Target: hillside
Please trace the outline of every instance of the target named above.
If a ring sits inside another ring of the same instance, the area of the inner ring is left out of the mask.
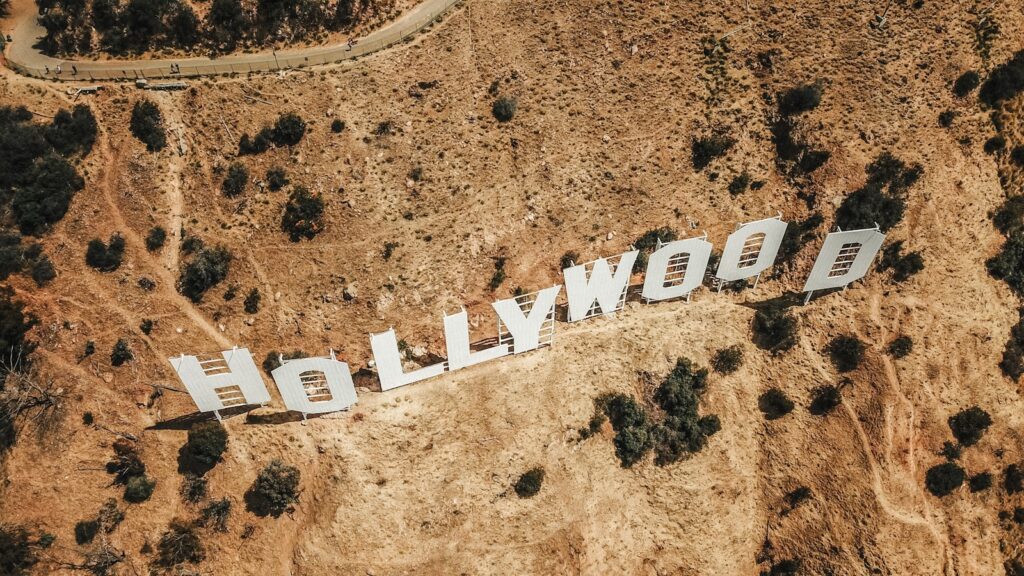
[[[61,110],[85,103],[97,120],[96,141],[75,165],[85,182],[63,217],[38,238],[57,275],[43,288],[22,272],[4,282],[40,321],[30,332],[35,381],[52,393],[56,404],[18,419],[16,441],[1,457],[0,523],[27,529],[36,561],[29,574],[71,574],[103,549],[120,558],[108,573],[318,574],[944,574],[1024,574],[1023,503],[1013,486],[1014,465],[1023,465],[1024,402],[1003,358],[1021,307],[1020,296],[986,265],[1020,229],[1022,207],[1002,232],[992,221],[1007,199],[1020,195],[1024,166],[1012,152],[1024,143],[1024,91],[986,104],[982,87],[958,98],[953,83],[967,70],[977,70],[983,85],[1024,46],[1024,19],[1011,3],[995,3],[989,13],[935,2],[893,4],[881,29],[871,25],[886,5],[806,3],[658,3],[467,1],[416,40],[348,64],[269,74],[192,80],[186,91],[157,92],[111,83],[97,94],[70,97],[66,85],[0,74],[0,105],[25,105],[45,125]],[[613,317],[558,324],[553,347],[476,366],[389,392],[377,392],[368,335],[394,327],[420,365],[446,355],[441,316],[466,307],[474,341],[494,335],[492,301],[562,283],[560,259],[570,251],[582,262],[621,254],[651,229],[670,227],[680,238],[704,233],[719,251],[735,225],[780,214],[792,225],[806,224],[805,242],[755,287],[717,292],[707,284],[688,302],[644,303],[634,297]],[[226,418],[228,450],[207,475],[208,497],[197,505],[182,500],[178,455],[197,416],[167,358],[248,346],[258,364],[275,352],[324,355],[332,348],[356,373],[359,401],[354,410],[306,420],[285,410],[275,390],[269,406]],[[774,355],[754,345],[752,321],[764,304],[799,291],[846,197],[873,184],[868,166],[886,154],[920,170],[886,239],[920,255],[924,268],[902,280],[877,268],[853,286],[789,308],[797,322],[796,346]],[[583,439],[601,393],[624,393],[660,416],[653,390],[683,357],[709,368],[718,350],[742,347],[743,365],[732,375],[711,371],[699,409],[722,423],[702,449],[663,467],[648,456],[631,467],[620,466],[610,423]],[[198,527],[206,559],[172,568],[157,565],[162,537],[173,519],[195,520],[205,504],[225,496],[232,504],[225,531]],[[299,502],[276,518],[247,511],[245,494],[262,468],[276,457],[301,471]],[[106,468],[119,435],[132,437],[156,490],[142,503],[128,503]],[[195,239],[231,253],[228,275],[194,301],[179,290],[180,272],[200,254]],[[324,200],[322,224],[313,238],[293,241],[281,226],[289,198],[299,184]],[[241,155],[238,144],[288,113],[299,115],[307,127],[299,142]],[[936,496],[926,487],[928,470],[949,460],[971,476],[991,472],[991,488]],[[133,108],[145,99],[158,107],[167,147],[151,152],[131,131]],[[949,418],[975,405],[991,417],[979,441],[953,449]],[[125,518],[87,544],[75,544],[75,524],[92,517],[113,497]],[[866,347],[857,368],[841,374],[830,360],[829,345],[837,335],[855,335]],[[123,237],[123,261],[105,273],[85,263],[88,242]],[[695,169],[694,142],[716,134],[735,141],[726,153]],[[783,118],[780,94],[813,85],[821,102]],[[758,406],[770,388],[780,389],[796,406],[786,416],[769,420]],[[539,494],[521,499],[512,488],[521,474],[538,465],[546,471]],[[842,402],[823,415],[809,409],[823,385],[837,385]],[[498,122],[492,106],[503,97],[517,102],[511,121]],[[224,179],[240,165],[246,170],[239,193],[225,194]],[[912,352],[896,359],[889,346],[901,334],[913,339]],[[113,367],[110,353],[123,338],[134,359]],[[282,169],[290,183],[271,192],[268,170]],[[155,226],[168,234],[161,248],[145,244]],[[743,174],[758,185],[732,193],[729,185]],[[788,133],[799,152],[789,159],[780,143]],[[259,311],[246,312],[244,301],[256,288]]]

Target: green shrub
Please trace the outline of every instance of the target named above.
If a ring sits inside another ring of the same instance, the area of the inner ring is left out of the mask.
[[[706,167],[715,159],[726,155],[731,148],[736,144],[736,140],[721,133],[715,133],[711,135],[694,139],[691,145],[691,160],[695,170],[700,171]]]
[[[1010,233],[1000,252],[986,261],[986,265],[990,275],[997,279],[1004,280],[1018,296],[1024,296],[1024,230],[1016,229]]]
[[[953,84],[953,92],[956,97],[963,98],[979,86],[980,82],[980,76],[976,71],[970,70],[960,75]]]
[[[708,373],[707,369],[697,367],[687,359],[682,358],[677,361],[676,365],[655,391],[654,400],[665,413],[665,418],[653,432],[655,441],[656,463],[663,465],[672,463],[691,453],[699,452],[706,444],[707,438],[720,430],[720,422],[716,416],[700,417],[698,413],[700,399],[706,390]]]
[[[282,219],[282,228],[289,236],[291,242],[298,242],[304,238],[310,241],[323,230],[323,221],[324,203],[320,194],[312,194],[304,186],[296,186],[288,199]]]
[[[938,117],[938,125],[943,128],[947,128],[951,127],[956,116],[956,112],[951,110],[947,110],[940,113]]]
[[[924,263],[920,252],[913,252],[906,254],[902,254],[903,240],[890,243],[882,250],[882,255],[877,265],[877,269],[881,272],[889,270],[893,270],[893,280],[897,282],[902,282],[924,269]]]
[[[244,311],[249,314],[256,314],[259,310],[261,295],[258,288],[252,288],[244,300]]]
[[[910,336],[904,335],[900,335],[889,344],[888,351],[891,356],[896,359],[900,359],[905,357],[911,353],[913,348],[913,342]]]
[[[777,257],[777,261],[781,263],[790,263],[804,246],[817,235],[817,230],[824,222],[824,218],[820,212],[814,212],[805,219],[790,223],[785,232]]]
[[[101,507],[97,515],[97,521],[100,527],[104,532],[109,533],[113,532],[120,523],[125,519],[125,512],[119,508],[117,504],[117,500],[113,498],[108,498]]]
[[[660,227],[662,228],[652,229],[647,231],[633,242],[633,248],[639,252],[633,268],[633,273],[638,273],[642,271],[646,268],[649,257],[657,248],[659,243],[664,244],[677,240],[677,233],[671,227]]]
[[[11,201],[11,211],[15,222],[23,234],[37,236],[43,234],[50,226],[63,218],[69,208],[72,197],[84,187],[84,180],[67,160],[54,154],[47,154],[32,163],[22,177],[23,181],[14,191]],[[0,153],[4,149],[0,143]],[[0,161],[0,169],[5,165]],[[1,184],[0,192],[4,191]]]
[[[187,471],[184,476],[180,489],[180,495],[185,502],[194,504],[204,500],[207,494],[208,482],[204,477]]]
[[[713,357],[711,364],[715,371],[721,374],[727,375],[735,372],[743,365],[743,348],[738,344],[718,350]]]
[[[281,366],[280,358],[282,357],[286,360],[290,360],[305,357],[306,355],[302,350],[295,350],[288,353],[281,353],[277,351],[269,351],[262,362],[262,369],[269,375],[272,371]]]
[[[760,348],[776,355],[791,349],[796,345],[798,336],[797,332],[798,328],[797,322],[787,309],[777,306],[772,306],[755,312],[752,323],[753,339],[754,344]]]
[[[793,510],[811,498],[813,494],[810,488],[805,486],[801,486],[787,493],[784,498],[789,510]]]
[[[992,155],[1005,149],[1006,145],[1006,141],[1004,137],[1000,135],[996,135],[986,140],[983,146],[983,149],[986,154]]]
[[[1012,327],[1010,337],[1005,346],[1002,358],[999,365],[1003,373],[1016,381],[1024,372],[1024,308],[1019,313],[1020,320]]]
[[[562,270],[574,266],[577,261],[579,261],[580,257],[578,253],[574,251],[566,251],[562,256],[559,263]]]
[[[182,273],[179,286],[180,292],[194,302],[200,302],[206,291],[226,279],[229,271],[232,255],[225,247],[202,248],[194,259],[186,265]]]
[[[222,184],[222,193],[229,198],[235,197],[244,192],[248,184],[249,176],[248,168],[243,164],[236,162],[230,165],[225,178]]]
[[[115,476],[114,481],[115,484],[125,484],[130,478],[138,476],[144,475],[146,469],[145,465],[142,461],[135,443],[125,438],[118,438],[113,444],[114,456],[112,460],[107,463],[106,468],[107,472]]]
[[[77,522],[74,529],[75,539],[76,543],[80,545],[89,544],[94,540],[95,536],[99,530],[99,522],[94,519],[90,519]]]
[[[228,441],[228,433],[226,429],[219,421],[213,420],[209,421],[203,421],[195,424],[189,429],[186,449],[193,460],[202,465],[212,467],[220,460],[227,447]]]
[[[146,145],[148,151],[153,152],[159,151],[166,147],[166,135],[163,125],[162,115],[157,105],[148,100],[140,100],[134,105],[131,116],[130,125],[131,133],[140,141]]]
[[[797,576],[802,573],[802,561],[799,559],[785,559],[780,561],[773,563],[769,569],[761,572],[761,576]]]
[[[176,519],[171,521],[168,530],[164,532],[159,541],[157,547],[158,552],[156,562],[159,566],[172,567],[186,562],[195,563],[202,562],[205,558],[205,550],[197,532],[193,526],[185,521]]]
[[[161,249],[165,244],[167,236],[166,230],[160,226],[155,226],[149,231],[145,240],[145,244],[148,251],[152,252]]]
[[[749,188],[751,181],[751,175],[746,171],[743,172],[733,177],[729,183],[727,189],[731,196],[736,196],[743,193]]]
[[[778,99],[778,111],[784,116],[790,116],[804,113],[813,110],[819,106],[822,98],[822,90],[820,86],[816,84],[808,84],[794,87],[781,94]]]
[[[1024,491],[1024,468],[1017,464],[1010,464],[1004,472],[1004,488],[1008,494],[1013,495]]]
[[[260,516],[270,515],[276,517],[281,515],[292,504],[298,501],[300,477],[300,471],[296,468],[285,464],[279,460],[274,459],[259,473],[255,481],[246,494],[247,509]]]
[[[812,401],[809,409],[812,414],[818,416],[824,416],[828,414],[841,403],[842,397],[839,388],[833,385],[826,385],[815,388],[812,392]]]
[[[932,467],[926,472],[925,483],[927,489],[934,495],[939,497],[943,497],[950,494],[961,486],[965,479],[965,471],[958,465],[951,462],[946,462]]]
[[[333,133],[341,133],[345,128],[345,122],[339,119],[332,120],[331,129]]]
[[[266,176],[267,185],[270,190],[274,192],[278,191],[288,184],[289,184],[289,180],[284,169],[276,167],[268,170]]]
[[[147,336],[150,335],[155,323],[152,319],[143,319],[140,325],[140,331]]]
[[[294,113],[285,113],[280,116],[275,123],[272,134],[272,141],[277,146],[293,146],[298,144],[302,139],[306,132],[307,125],[302,118]]]
[[[540,467],[535,467],[522,474],[516,482],[513,489],[520,498],[529,498],[534,496],[540,491],[545,475],[544,469]]]
[[[504,123],[508,122],[512,120],[517,110],[518,104],[516,99],[509,97],[503,96],[494,101],[492,108],[492,114],[499,122]]]
[[[36,564],[37,560],[32,549],[28,531],[20,526],[0,523],[0,574],[12,576],[24,576],[29,574],[31,568]]]
[[[1017,145],[1011,150],[1010,155],[1010,159],[1013,164],[1019,167],[1024,167],[1024,145]],[[1015,198],[1020,198],[1019,196]]]
[[[783,417],[791,412],[795,406],[793,402],[780,389],[772,387],[759,396],[758,403],[759,408],[762,412],[767,420],[775,420]]]
[[[149,499],[155,489],[156,484],[156,480],[151,479],[144,475],[133,476],[128,479],[125,486],[124,499],[129,502],[134,503],[140,503]]]
[[[97,122],[90,108],[82,104],[78,104],[69,112],[63,109],[57,112],[50,125],[46,130],[46,139],[53,148],[61,154],[65,156],[76,154],[86,155],[92,150],[97,134]]]
[[[848,372],[854,370],[859,366],[864,354],[864,344],[857,337],[850,335],[839,335],[832,339],[827,348],[832,363],[838,372]]]
[[[981,473],[971,476],[969,480],[969,487],[971,492],[975,493],[987,490],[992,486],[992,475],[988,472],[981,472]]]
[[[920,165],[909,166],[889,153],[884,152],[866,168],[868,179],[866,184],[846,197],[836,212],[836,225],[845,230],[871,228],[877,224],[882,232],[886,232],[902,220],[905,208],[907,190],[919,179],[923,171]]]
[[[8,286],[0,286],[0,358],[22,357],[27,358],[35,348],[35,345],[26,339],[27,333],[39,322],[35,317],[24,312],[24,304],[20,301],[14,299],[15,291]],[[6,371],[0,370],[0,389],[2,389],[6,375]]]
[[[111,353],[111,364],[116,367],[120,366],[134,359],[134,355],[127,342],[123,339],[118,339]]]
[[[212,501],[201,510],[199,524],[201,526],[213,528],[216,532],[226,532],[228,528],[227,523],[231,509],[231,501],[227,498],[220,498],[222,499]]]
[[[38,287],[43,287],[49,284],[56,276],[56,271],[52,263],[48,257],[43,255],[33,263],[31,271],[31,277]]]
[[[993,108],[999,106],[1003,101],[1011,99],[1024,89],[1024,49],[1015,53],[1010,60],[994,68],[982,85],[978,96],[982,102]]]
[[[122,262],[125,245],[124,239],[117,232],[109,238],[109,243],[105,243],[101,240],[95,238],[88,243],[85,259],[86,263],[91,267],[102,272],[111,272],[117,270],[120,266]]]
[[[977,406],[974,406],[963,410],[952,416],[948,420],[949,426],[954,436],[961,445],[967,447],[974,445],[979,441],[992,422],[990,415],[984,410]]]
[[[502,256],[495,258],[494,264],[495,270],[489,282],[489,289],[492,291],[497,290],[504,282],[506,278],[505,266],[506,258]]]

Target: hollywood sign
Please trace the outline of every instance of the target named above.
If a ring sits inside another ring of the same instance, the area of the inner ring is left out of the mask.
[[[403,366],[401,352],[394,329],[370,335],[373,360],[383,392],[505,356],[528,352],[553,343],[556,301],[563,286],[557,285],[528,294],[492,303],[498,318],[497,344],[487,349],[471,349],[468,316],[465,310],[443,317],[447,360],[407,372]],[[215,412],[220,419],[219,409],[268,403],[271,396],[248,349],[238,347],[204,359],[184,354],[169,361],[201,412]],[[348,364],[337,359],[332,350],[328,356],[285,360],[271,374],[286,408],[307,415],[346,410],[358,401]],[[563,269],[567,301],[567,320],[574,323],[622,310],[638,251],[634,249],[617,256]],[[706,235],[660,244],[648,259],[641,294],[644,303],[686,299],[703,284],[713,248]],[[803,288],[808,300],[814,291],[843,287],[865,276],[885,237],[877,228],[828,233]],[[774,264],[788,224],[780,216],[742,224],[729,236],[713,276],[720,290],[725,283],[757,278]]]

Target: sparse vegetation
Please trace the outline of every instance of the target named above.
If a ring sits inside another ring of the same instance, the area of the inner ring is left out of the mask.
[[[818,416],[824,416],[828,414],[838,406],[842,401],[842,397],[840,389],[834,385],[824,385],[816,388],[812,391],[812,400],[809,409],[812,414]]]
[[[118,367],[134,359],[134,355],[127,341],[123,339],[118,339],[111,353],[110,361],[112,366]]]
[[[287,186],[290,182],[284,169],[276,167],[268,170],[266,174],[266,180],[268,189],[274,192],[278,191]]]
[[[227,532],[227,523],[232,506],[231,501],[227,498],[220,498],[222,499],[212,501],[201,510],[199,522],[199,526],[210,527],[218,532]]]
[[[32,548],[29,534],[27,530],[20,526],[0,523],[0,574],[12,576],[26,576],[32,567],[37,563],[37,559]]]
[[[246,494],[246,501],[248,509],[258,515],[265,516],[270,515],[275,517],[279,516],[287,510],[289,506],[298,501],[299,492],[300,472],[297,468],[285,464],[279,460],[274,459],[259,473],[255,481]]]
[[[227,173],[221,188],[223,194],[229,198],[233,198],[244,192],[248,184],[249,176],[249,172],[246,166],[238,162],[234,162],[228,168]]]
[[[136,102],[132,111],[130,123],[130,131],[138,140],[146,145],[148,151],[155,152],[163,150],[167,144],[162,115],[156,104],[149,100],[144,99]]]
[[[840,335],[832,339],[827,348],[832,363],[838,372],[848,372],[856,369],[860,364],[863,357],[864,349],[864,344],[857,337],[850,335]]]
[[[949,426],[954,436],[960,444],[965,447],[973,446],[979,441],[992,422],[990,415],[984,410],[977,406],[974,406],[963,410],[952,416],[948,420]]]
[[[180,292],[194,302],[199,302],[207,290],[220,283],[227,277],[232,257],[230,252],[226,248],[218,247],[214,248],[203,248],[185,267],[182,273],[179,286]]]
[[[120,266],[122,262],[125,246],[125,240],[118,234],[116,233],[110,237],[108,244],[100,240],[95,238],[88,243],[85,259],[86,263],[91,267],[101,272],[111,272],[117,270]]]
[[[846,197],[836,212],[836,225],[845,230],[871,228],[877,224],[881,232],[886,232],[902,220],[905,207],[907,190],[917,182],[924,170],[918,165],[907,166],[903,161],[884,151],[879,157],[866,168],[868,179],[866,184]]]
[[[506,123],[512,120],[518,108],[518,103],[516,99],[511,97],[502,96],[493,102],[492,109],[492,115],[501,123]]]
[[[99,522],[94,519],[89,519],[77,522],[74,528],[75,541],[79,545],[83,545],[91,543],[99,530]]]
[[[965,480],[965,472],[960,466],[952,462],[945,462],[932,467],[926,472],[925,483],[927,489],[934,495],[938,497],[943,497],[948,495],[960,488]]]
[[[208,486],[208,481],[202,476],[187,471],[184,476],[180,489],[180,494],[183,501],[194,504],[200,502],[206,498]]]
[[[505,269],[506,257],[500,256],[494,259],[494,264],[495,270],[489,283],[489,287],[492,291],[497,290],[506,279]]]
[[[786,308],[779,306],[772,306],[756,311],[752,323],[753,341],[758,347],[775,355],[780,354],[796,346],[798,325],[796,320]]]
[[[712,161],[726,155],[731,148],[736,144],[736,140],[720,132],[717,132],[710,135],[693,139],[691,146],[691,158],[692,164],[695,170],[700,171],[707,167]]]
[[[1024,296],[1024,230],[1015,228],[1009,235],[1000,252],[986,261],[986,265],[989,273],[992,277],[1005,281],[1018,296]]]
[[[895,359],[900,359],[905,357],[911,353],[913,349],[913,342],[910,336],[904,335],[900,335],[889,344],[888,349],[889,354]]]
[[[261,295],[258,288],[253,287],[249,292],[243,302],[245,312],[249,314],[256,314],[259,310],[261,298]]]
[[[780,389],[772,387],[758,397],[758,407],[767,420],[775,420],[783,417],[791,412],[795,408],[795,404]]]
[[[562,256],[559,262],[560,268],[562,270],[573,266],[577,262],[579,261],[580,257],[578,253],[574,251],[566,251]]]
[[[320,194],[312,194],[304,186],[296,186],[288,199],[282,219],[282,228],[289,236],[291,242],[297,242],[303,239],[311,240],[323,230],[323,221],[324,203]]]
[[[633,247],[639,252],[633,268],[633,274],[638,273],[642,271],[646,268],[649,257],[657,248],[659,243],[664,244],[671,242],[677,239],[677,233],[671,227],[663,227],[649,230],[633,242]]]
[[[150,229],[145,240],[145,244],[148,251],[153,252],[161,249],[166,244],[167,232],[162,226],[155,226]]]
[[[714,370],[719,373],[725,375],[731,374],[737,371],[743,365],[743,350],[741,346],[737,344],[718,350],[715,354],[711,363]]]
[[[980,82],[980,76],[976,71],[970,70],[960,75],[953,84],[953,92],[956,97],[963,98],[967,96],[979,86]]]
[[[520,498],[529,498],[534,496],[539,493],[546,473],[542,467],[535,467],[522,474],[516,482],[513,489]]]
[[[157,564],[166,567],[172,567],[186,562],[199,563],[205,559],[205,550],[201,540],[193,525],[182,520],[175,519],[171,522],[167,531],[162,534],[157,546]]]

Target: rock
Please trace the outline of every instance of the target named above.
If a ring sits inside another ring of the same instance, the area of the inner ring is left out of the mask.
[[[274,300],[277,301],[279,301],[280,300],[282,296],[281,292],[276,292],[274,296]]]
[[[350,301],[354,300],[357,296],[357,291],[354,285],[350,285],[345,287],[343,291],[343,297],[345,301]]]
[[[615,235],[614,232],[608,232],[606,239],[609,240],[609,241],[613,239]]]
[[[105,383],[109,383],[108,384],[112,382],[114,377],[112,373],[108,372],[104,372],[101,376]]]

